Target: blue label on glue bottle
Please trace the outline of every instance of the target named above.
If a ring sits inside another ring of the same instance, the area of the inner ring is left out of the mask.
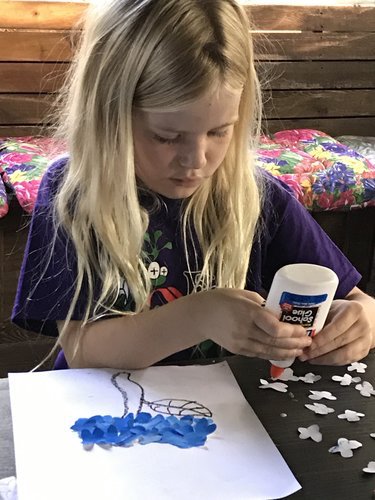
[[[313,337],[315,333],[314,323],[318,313],[319,305],[325,302],[328,296],[327,294],[313,295],[300,295],[284,291],[281,295],[279,304],[281,312],[280,315],[280,321],[293,324],[297,324],[303,326],[306,330],[307,335]]]

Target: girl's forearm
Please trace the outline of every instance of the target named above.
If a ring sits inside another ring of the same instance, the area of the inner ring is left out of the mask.
[[[67,335],[60,341],[70,368],[99,367],[130,369],[140,369],[151,365],[172,354],[195,345],[206,339],[203,324],[204,304],[205,292],[184,297],[163,306],[139,314],[95,321],[81,329],[79,322],[73,321],[69,324]],[[79,338],[78,350],[74,351]],[[58,325],[61,331],[62,324],[60,321]]]

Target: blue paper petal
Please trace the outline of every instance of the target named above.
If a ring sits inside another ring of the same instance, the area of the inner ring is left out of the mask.
[[[125,418],[96,415],[87,419],[83,418],[78,419],[71,428],[78,433],[86,450],[90,444],[122,446],[130,446],[136,442],[141,444],[158,443],[170,444],[182,448],[188,448],[204,445],[208,435],[215,431],[216,427],[211,418],[187,416],[182,417],[158,415],[154,416],[145,412],[141,412],[136,417],[131,413],[127,414]]]

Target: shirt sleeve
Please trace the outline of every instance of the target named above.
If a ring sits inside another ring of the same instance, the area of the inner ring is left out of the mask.
[[[274,178],[265,181],[266,189],[266,208],[264,212],[264,224],[266,231],[263,237],[264,241],[262,260],[262,282],[265,290],[269,290],[274,276],[278,269],[286,265],[294,263],[309,263],[321,265],[332,269],[337,275],[339,279],[339,284],[334,298],[343,298],[357,285],[361,278],[360,274],[299,201],[292,195],[288,186],[278,179]]]
[[[29,230],[28,240],[25,249],[12,316],[12,321],[22,328],[47,335],[58,336],[56,321],[65,319],[74,294],[77,274],[76,257],[74,246],[62,229],[56,233],[52,212],[53,200],[64,173],[64,168],[67,162],[67,158],[59,159],[48,168],[41,182]],[[84,288],[80,295],[73,313],[72,319],[82,319],[86,305]]]

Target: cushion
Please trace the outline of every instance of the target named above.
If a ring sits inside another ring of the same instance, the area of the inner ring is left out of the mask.
[[[323,132],[307,129],[279,131],[266,139],[262,138],[260,147],[258,151],[258,164],[280,177],[293,188],[298,199],[311,211],[334,210],[347,210],[375,205],[375,168],[367,158]],[[275,157],[270,161],[270,155]]]
[[[14,192],[20,205],[27,213],[31,213],[33,209],[41,179],[51,160],[65,152],[66,148],[62,142],[46,137],[17,137],[13,138],[2,139],[0,146],[0,174],[2,174],[3,179],[9,189]]]

